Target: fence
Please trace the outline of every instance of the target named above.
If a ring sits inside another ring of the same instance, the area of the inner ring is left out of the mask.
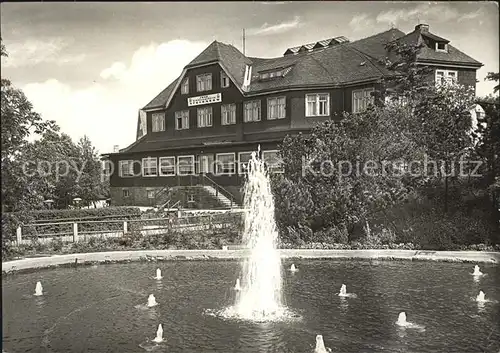
[[[141,234],[143,236],[163,234],[170,231],[185,232],[200,231],[212,229],[223,229],[227,228],[238,227],[242,219],[241,214],[233,213],[234,214],[197,215],[178,217],[139,219],[103,220],[88,220],[57,222],[35,223],[23,225],[18,227],[16,233],[16,245],[29,243],[33,241],[45,242],[49,242],[55,239],[59,239],[64,242],[71,242],[86,241],[93,237],[122,237],[127,234],[132,232]]]

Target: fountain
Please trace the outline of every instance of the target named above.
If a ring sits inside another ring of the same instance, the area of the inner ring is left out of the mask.
[[[274,202],[268,177],[263,161],[258,158],[254,151],[248,165],[248,177],[244,191],[244,206],[247,211],[245,217],[244,230],[242,239],[245,246],[250,252],[249,257],[243,260],[242,269],[243,279],[241,289],[241,295],[237,296],[235,306],[231,308],[239,318],[251,320],[270,320],[282,316],[285,310],[282,304],[281,289],[282,285],[280,253],[277,249],[278,235],[274,217]]]
[[[400,326],[407,326],[408,322],[407,324],[406,314],[405,312],[401,312],[398,317],[396,324]]]
[[[157,331],[156,336],[153,340],[153,342],[158,343],[164,342],[163,341],[163,331],[162,324],[159,324]]]
[[[291,273],[292,272],[295,272],[299,270],[294,266],[296,265],[292,264],[290,268]]]
[[[159,280],[163,279],[162,278],[162,274],[160,269],[158,268],[157,267],[156,273],[156,277],[154,277],[154,279]]]
[[[315,348],[314,353],[328,353],[330,350],[325,347],[322,335],[316,335],[316,344]]]
[[[480,276],[484,274],[480,271],[480,267],[477,265],[475,265],[473,275],[476,276]]]
[[[150,294],[148,298],[148,302],[147,306],[149,307],[153,307],[159,304],[157,303],[154,295],[152,294]]]
[[[476,301],[479,302],[484,302],[486,301],[485,297],[485,293],[482,291],[481,290],[476,298]]]
[[[236,291],[241,291],[240,279],[238,278],[236,281],[236,283],[234,289]]]
[[[42,285],[40,281],[39,280],[36,284],[35,290],[35,294],[33,295],[38,296],[42,296],[43,294],[43,289]]]

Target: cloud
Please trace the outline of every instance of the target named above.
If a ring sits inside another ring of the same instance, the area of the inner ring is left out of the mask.
[[[71,43],[68,39],[60,37],[50,37],[52,38],[40,39],[29,39],[23,42],[10,43],[7,47],[9,57],[2,59],[4,67],[19,67],[34,66],[40,63],[53,63],[61,65],[82,62],[85,58],[85,54],[72,54],[63,51]]]
[[[135,140],[137,117],[137,112],[177,77],[185,66],[206,47],[206,43],[181,40],[175,40],[160,44],[153,43],[138,49],[127,62],[116,62],[100,70],[101,80],[80,89],[76,89],[63,82],[54,79],[50,79],[44,82],[28,84],[22,88],[28,98],[33,104],[35,110],[41,114],[44,119],[55,120],[63,131],[76,140],[87,134],[101,153],[112,152],[113,145],[117,144],[123,149]]]
[[[393,24],[396,25],[402,22],[441,22],[460,21],[474,19],[482,15],[483,11],[483,7],[473,12],[467,13],[460,12],[456,7],[446,3],[439,3],[435,4],[425,3],[409,9],[391,10],[380,12],[376,18],[376,22],[381,23]]]
[[[354,16],[349,23],[349,26],[355,31],[369,27],[373,26],[374,22],[374,20],[370,18],[369,14],[363,13]]]
[[[295,16],[293,20],[272,25],[266,23],[262,26],[260,28],[256,28],[248,30],[247,33],[253,35],[270,35],[274,34],[283,33],[299,27],[301,24],[299,16]]]

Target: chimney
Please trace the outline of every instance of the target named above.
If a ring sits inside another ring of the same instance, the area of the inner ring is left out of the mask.
[[[113,148],[113,153],[119,153],[119,145],[114,145]]]
[[[429,25],[427,24],[419,24],[415,26],[415,30],[419,30],[421,32],[428,32],[429,30]]]

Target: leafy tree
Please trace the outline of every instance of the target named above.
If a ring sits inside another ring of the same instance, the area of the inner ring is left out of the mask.
[[[78,161],[79,169],[83,172],[77,183],[77,194],[82,198],[82,202],[86,205],[93,203],[99,199],[105,197],[109,194],[109,185],[105,180],[101,178],[102,174],[102,166],[97,151],[87,136],[84,136],[79,142],[77,146],[78,150]]]
[[[314,127],[309,135],[290,136],[285,139],[280,149],[285,168],[285,176],[277,181],[276,190],[277,207],[282,207],[278,213],[278,221],[282,229],[290,226],[299,227],[304,224],[314,231],[326,228],[348,229],[352,231],[356,224],[361,223],[374,214],[406,198],[410,191],[399,169],[402,158],[417,151],[405,130],[400,128],[410,118],[409,109],[398,105],[394,105],[389,108],[375,107],[361,114],[346,114],[341,123],[329,121]]]
[[[486,76],[485,80],[489,81],[493,81],[498,82],[500,77],[500,75],[497,71],[497,73],[492,72],[488,72],[487,76]],[[498,92],[499,90],[499,85],[497,84],[494,88],[494,93]]]
[[[1,78],[1,158],[2,180],[2,209],[23,210],[27,207],[29,208],[38,202],[38,195],[34,191],[35,185],[22,173],[20,156],[29,136],[33,134],[39,135],[46,131],[54,128],[55,124],[53,121],[43,121],[39,114],[33,111],[33,107],[22,91],[14,87],[8,79]],[[1,57],[9,56],[2,41],[1,46]]]
[[[412,129],[415,142],[424,150],[434,164],[428,167],[433,167],[433,175],[428,175],[431,181],[436,180],[444,180],[444,211],[448,212],[448,199],[449,183],[457,179],[461,170],[459,162],[469,155],[473,145],[472,132],[472,119],[470,110],[474,103],[474,94],[472,89],[456,84],[446,84],[432,89],[432,94],[417,103],[414,113],[414,122]]]
[[[432,86],[432,68],[418,63],[417,56],[423,45],[407,43],[396,40],[387,44],[388,57],[385,63],[385,67],[388,72],[384,77],[380,94],[380,98],[387,97],[393,100],[402,100],[407,104],[412,105],[413,101],[426,94]]]
[[[44,197],[55,201],[54,206],[58,208],[64,208],[72,203],[72,198],[77,197],[77,185],[79,166],[79,158],[78,149],[69,136],[63,133],[59,133],[54,131],[48,131],[43,134],[42,138],[27,145],[25,151],[25,160],[30,163],[25,166],[31,175],[35,175],[41,182],[42,186],[40,190]]]

